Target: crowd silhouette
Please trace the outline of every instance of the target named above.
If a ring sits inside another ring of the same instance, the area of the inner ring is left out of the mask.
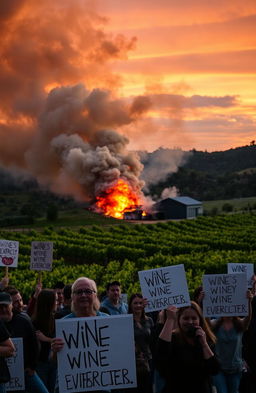
[[[135,293],[130,296],[127,303],[122,300],[121,284],[117,281],[108,282],[104,293],[99,296],[95,281],[87,277],[79,277],[72,283],[57,282],[53,288],[43,288],[39,282],[31,295],[27,305],[23,304],[22,295],[18,288],[13,287],[5,277],[1,282],[0,303],[0,393],[6,393],[6,384],[10,378],[6,360],[16,352],[11,338],[19,337],[23,338],[25,393],[62,393],[59,388],[58,378],[57,355],[63,348],[65,344],[62,338],[56,336],[55,327],[55,319],[106,317],[130,314],[133,320],[134,342],[134,350],[136,363],[137,387],[106,390],[97,390],[97,392],[154,393],[177,393],[193,391],[200,393],[256,393],[256,314],[255,277],[252,289],[247,291],[249,313],[243,317],[232,316],[210,319],[203,317],[202,306],[204,295],[203,288],[199,287],[194,294],[194,299],[189,306],[178,308],[172,305],[163,310],[151,313],[144,312],[148,301],[139,293]],[[15,389],[11,392],[16,393]]]

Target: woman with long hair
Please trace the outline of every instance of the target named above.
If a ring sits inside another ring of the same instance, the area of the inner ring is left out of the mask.
[[[248,316],[242,318],[235,316],[222,317],[211,321],[212,328],[217,338],[216,351],[220,364],[220,371],[213,379],[214,386],[216,387],[217,393],[239,393],[239,387],[242,375],[243,366],[242,347],[242,341],[243,335],[249,326],[251,318],[251,305],[252,295],[250,291],[247,291],[247,295],[249,306],[248,308],[249,312]]]
[[[54,315],[56,310],[57,304],[57,300],[55,291],[51,289],[42,289],[37,298],[36,306],[34,314],[32,317],[32,321],[34,326],[36,330],[37,337],[40,343],[40,347],[39,360],[37,368],[37,372],[47,388],[49,393],[53,393],[56,379],[56,363],[50,360],[51,344],[53,338],[55,334],[55,319]]]
[[[198,304],[192,301],[190,306],[177,309],[174,305],[166,309],[167,318],[158,340],[156,355],[156,365],[159,372],[166,382],[163,392],[168,393],[176,393],[192,391],[199,393],[209,393],[212,391],[211,376],[217,373],[219,369],[219,364],[213,350],[216,339],[202,313],[201,309]]]
[[[136,293],[131,296],[129,300],[128,307],[128,313],[133,314],[134,328],[135,350],[136,359],[137,377],[137,383],[138,387],[130,390],[131,392],[148,393],[152,393],[152,354],[151,350],[152,344],[152,335],[154,324],[152,318],[151,318],[145,314],[145,301],[140,293]]]

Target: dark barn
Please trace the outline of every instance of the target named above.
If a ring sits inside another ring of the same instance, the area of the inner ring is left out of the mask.
[[[189,197],[184,196],[182,197],[167,198],[153,205],[153,214],[155,218],[160,219],[191,219],[203,214],[202,202],[196,200]]]

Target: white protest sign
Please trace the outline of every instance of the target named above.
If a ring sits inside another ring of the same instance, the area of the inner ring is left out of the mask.
[[[174,305],[178,308],[191,305],[184,266],[182,265],[177,265],[138,272],[143,297],[147,299],[148,303],[144,310],[147,312],[155,311],[165,309],[170,305]]]
[[[203,306],[203,313],[205,317],[239,316],[244,316],[248,315],[248,300],[246,296],[247,286],[247,279],[246,274],[236,273],[238,274],[231,274],[203,275],[203,289],[204,293]]]
[[[53,242],[32,241],[31,246],[31,251],[30,268],[31,270],[46,271],[50,271],[52,270],[53,250]]]
[[[64,340],[64,348],[57,354],[58,366],[59,389],[61,393],[70,392],[81,392],[88,391],[117,389],[135,387],[137,386],[136,377],[135,352],[133,321],[132,315],[119,315],[121,316],[74,318],[67,318],[56,320],[56,336]]]
[[[5,384],[6,391],[14,391],[25,390],[24,368],[23,355],[23,339],[21,338],[12,338],[15,348],[15,353],[14,357],[6,358],[6,362],[8,366],[10,372],[11,378],[9,382]]]
[[[252,276],[254,275],[254,265],[251,263],[228,263],[227,265],[228,269],[227,273],[229,274],[236,273],[246,273],[247,275],[247,284],[248,288],[252,288],[253,284]]]
[[[0,266],[9,267],[17,267],[18,262],[19,246],[19,241],[5,240],[0,239]]]

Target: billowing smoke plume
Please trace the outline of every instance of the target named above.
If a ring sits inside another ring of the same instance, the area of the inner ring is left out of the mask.
[[[133,48],[136,38],[127,39],[120,35],[115,37],[104,33],[104,19],[98,16],[92,6],[93,2],[82,0],[65,1],[61,0],[46,0],[42,2],[35,0],[16,0],[12,2],[4,1],[0,3],[0,28],[1,34],[0,63],[1,70],[0,113],[0,164],[8,168],[22,169],[33,175],[42,184],[59,193],[70,194],[80,199],[92,199],[120,177],[128,181],[135,191],[139,192],[144,183],[138,179],[143,167],[136,154],[127,151],[128,139],[112,130],[135,121],[151,104],[142,97],[136,97],[130,102],[116,98],[115,89],[119,82],[118,77],[112,74],[107,67],[108,60],[125,56],[127,51]]]
[[[38,131],[32,145],[27,151],[25,157],[30,171],[38,178],[40,182],[49,185],[54,192],[68,193],[72,190],[73,195],[84,197],[91,199],[96,195],[100,193],[120,178],[126,179],[135,191],[139,191],[144,184],[138,178],[143,167],[135,153],[128,152],[126,148],[128,143],[127,138],[114,131],[101,128],[105,125],[109,126],[127,123],[133,121],[131,109],[118,100],[111,100],[110,93],[99,89],[89,92],[82,84],[72,87],[56,88],[50,93],[46,103],[46,107],[40,118]]]
[[[138,195],[145,182],[151,183],[159,181],[169,172],[173,172],[183,162],[184,154],[175,151],[170,157],[162,148],[151,156],[143,173],[143,179],[139,180],[143,167],[137,154],[128,151],[128,141],[124,129],[131,127],[136,128],[140,119],[152,105],[160,102],[153,95],[125,98],[117,98],[121,82],[119,77],[111,72],[108,65],[111,60],[125,58],[127,52],[133,49],[136,42],[136,37],[126,38],[121,35],[114,36],[104,31],[105,19],[99,16],[95,9],[96,1],[86,0],[14,0],[10,1],[4,0],[0,2],[0,31],[1,35],[0,58],[0,139],[0,165],[16,171],[26,172],[34,176],[38,181],[56,193],[72,195],[81,200],[91,200],[120,178],[126,179]],[[150,134],[150,127],[147,127],[146,136]]]

